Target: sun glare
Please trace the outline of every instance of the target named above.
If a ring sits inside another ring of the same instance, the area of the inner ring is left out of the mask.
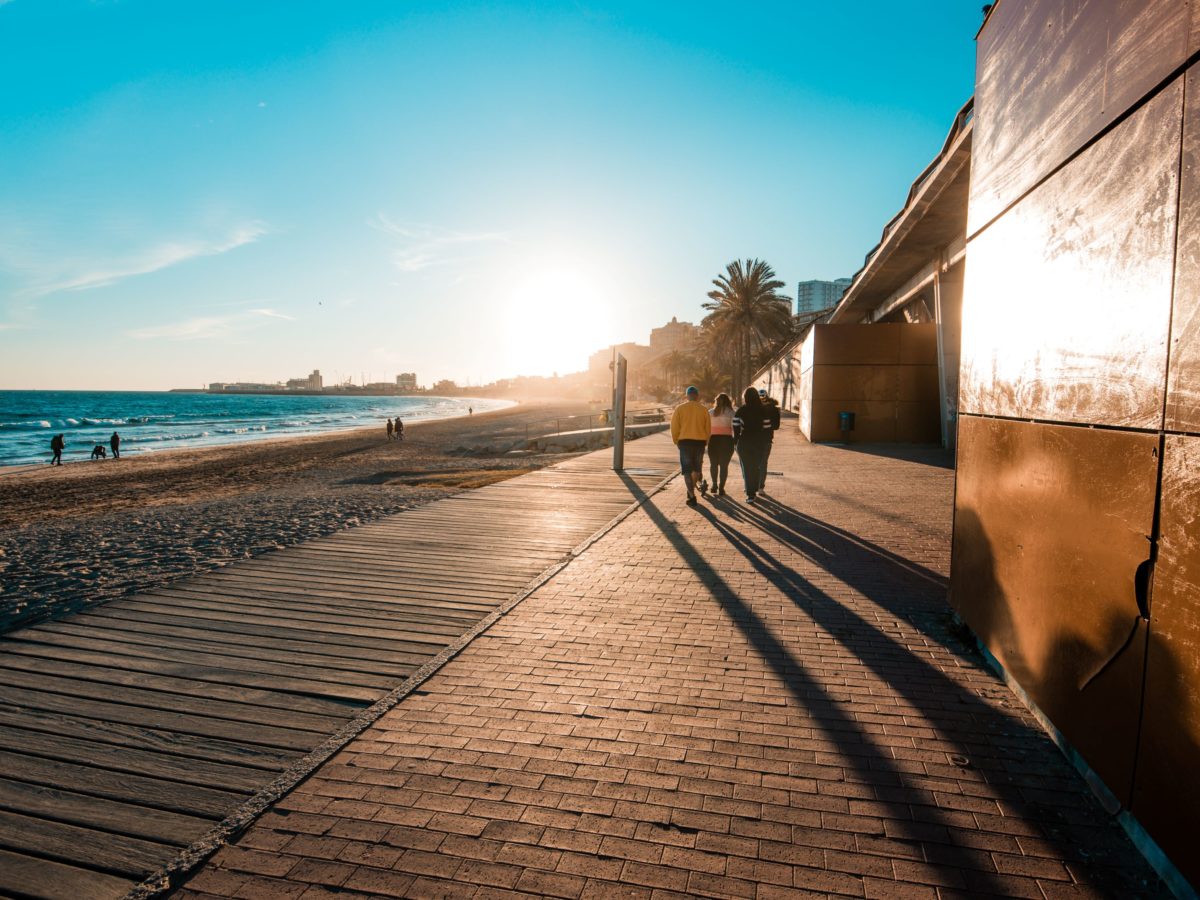
[[[578,371],[586,368],[589,355],[612,342],[613,324],[612,300],[596,280],[575,267],[544,268],[517,284],[504,308],[505,353],[513,373],[545,375]]]

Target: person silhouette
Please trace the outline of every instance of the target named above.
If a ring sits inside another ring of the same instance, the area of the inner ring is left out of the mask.
[[[393,439],[393,432],[394,430],[392,418],[388,418],[386,424],[386,430],[387,438],[389,441]]]
[[[65,443],[63,434],[59,434],[52,437],[50,444],[50,448],[52,451],[53,455],[50,465],[60,465],[63,463],[61,458]]]
[[[121,439],[118,433],[114,431],[111,436],[109,442],[113,458],[115,459],[119,459],[119,451]]]

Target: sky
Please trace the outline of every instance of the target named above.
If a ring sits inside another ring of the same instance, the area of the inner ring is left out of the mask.
[[[585,369],[588,354],[615,341],[640,341],[673,316],[699,323],[711,281],[735,258],[764,258],[793,291],[798,280],[852,276],[904,200],[911,182],[938,152],[957,112],[972,94],[979,0],[826,2],[490,2],[138,0],[0,0],[0,389],[164,389],[227,381],[278,381],[320,369],[327,381],[383,381],[412,370],[423,385],[446,377],[462,384]]]

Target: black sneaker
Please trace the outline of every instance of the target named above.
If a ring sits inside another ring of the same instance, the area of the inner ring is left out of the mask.
[[[689,496],[686,501],[686,504],[690,506],[696,506],[698,502],[695,496]]]
[[[708,484],[706,481],[702,481],[699,486],[699,488],[701,495],[706,496],[708,492]]]

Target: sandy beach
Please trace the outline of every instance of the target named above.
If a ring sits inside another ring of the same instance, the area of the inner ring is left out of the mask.
[[[0,631],[76,610],[247,557],[354,526],[467,489],[518,475],[562,458],[554,454],[506,455],[527,433],[552,430],[555,418],[596,412],[581,402],[536,402],[474,416],[410,423],[404,441],[386,441],[384,427],[210,448],[172,451],[54,467],[27,468],[0,477]]]

